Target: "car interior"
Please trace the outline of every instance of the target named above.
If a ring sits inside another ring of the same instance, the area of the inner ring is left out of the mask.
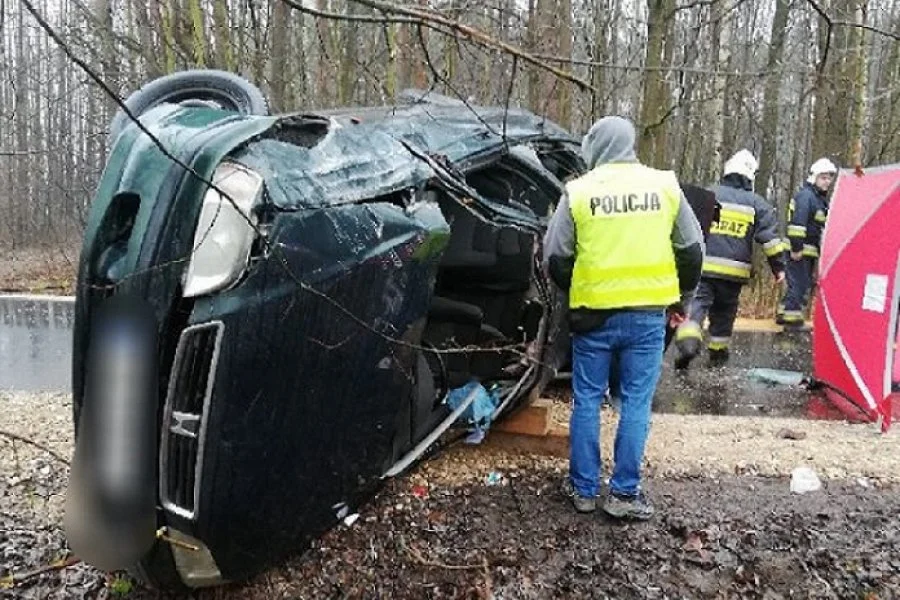
[[[537,338],[541,321],[547,312],[549,298],[545,279],[536,277],[541,240],[538,231],[487,220],[458,199],[437,191],[429,191],[432,200],[437,202],[451,228],[451,235],[441,261],[421,345],[437,351],[420,353],[419,392],[417,400],[414,437],[420,439],[447,413],[442,401],[447,392],[475,380],[487,387],[498,385],[502,392],[514,389],[526,370],[522,357],[529,343]],[[511,153],[487,165],[467,172],[467,183],[488,201],[522,213],[538,223],[546,223],[559,199],[562,187],[556,177],[538,162],[533,163],[519,155]],[[466,352],[444,353],[440,350],[469,348]]]

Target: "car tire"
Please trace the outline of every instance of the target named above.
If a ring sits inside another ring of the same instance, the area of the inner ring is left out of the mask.
[[[179,72],[158,78],[146,84],[127,98],[125,104],[131,113],[136,117],[159,105],[166,103],[184,103],[205,104],[246,115],[269,115],[268,102],[259,88],[240,76],[224,71],[208,69],[198,69]],[[121,108],[110,123],[108,138],[111,145],[129,122],[130,118]]]

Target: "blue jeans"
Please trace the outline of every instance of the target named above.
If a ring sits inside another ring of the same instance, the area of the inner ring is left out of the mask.
[[[620,418],[614,446],[614,467],[609,490],[618,495],[633,496],[640,491],[641,467],[649,428],[652,399],[661,373],[666,320],[664,311],[623,311],[611,315],[601,327],[587,333],[573,335],[573,385],[574,407],[570,423],[570,477],[577,494],[591,498],[598,494],[600,469],[600,406],[614,367],[618,376],[621,405]]]

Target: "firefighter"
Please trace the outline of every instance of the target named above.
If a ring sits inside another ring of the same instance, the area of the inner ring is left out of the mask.
[[[723,366],[729,359],[729,346],[742,288],[751,279],[753,242],[761,244],[777,283],[784,282],[784,255],[787,245],[778,235],[778,221],[774,208],[751,190],[758,166],[756,158],[747,150],[740,150],[726,162],[721,183],[713,188],[721,207],[718,222],[713,225],[708,239],[701,280],[693,300],[687,311],[687,320],[679,326],[676,336],[677,357],[675,363],[676,369],[686,369],[701,350],[703,321],[709,317],[709,362],[711,366]]]
[[[786,330],[800,330],[804,328],[804,312],[813,284],[813,279],[822,235],[828,211],[827,194],[832,185],[837,172],[836,165],[826,158],[821,158],[811,165],[808,179],[794,197],[789,206],[787,236],[790,242],[790,257],[787,268],[787,290],[776,315],[776,323],[783,325]]]
[[[570,427],[570,469],[563,490],[579,513],[595,511],[600,487],[599,423],[601,402],[613,368],[619,378],[621,410],[615,443],[614,468],[602,510],[616,518],[650,519],[654,511],[641,490],[641,467],[650,424],[651,404],[662,366],[667,307],[687,303],[700,278],[703,253],[702,231],[673,173],[640,165],[635,154],[635,129],[631,122],[621,117],[606,117],[596,122],[583,140],[582,151],[590,172],[568,183],[545,236],[545,267],[558,286],[569,291],[569,323],[572,334],[574,407]]]

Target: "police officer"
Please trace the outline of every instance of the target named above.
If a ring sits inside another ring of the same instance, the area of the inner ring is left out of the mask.
[[[709,357],[711,366],[719,366],[728,362],[729,346],[742,288],[751,279],[753,242],[761,244],[777,282],[784,281],[784,253],[787,244],[778,235],[778,221],[774,209],[760,196],[752,192],[752,183],[759,165],[756,159],[748,150],[740,150],[726,162],[721,183],[713,188],[721,207],[718,222],[713,225],[708,240],[701,281],[696,294],[687,312],[689,318],[680,325],[676,334],[677,357],[675,363],[676,368],[685,370],[701,350],[703,320],[709,316]]]
[[[804,328],[804,311],[813,283],[813,277],[828,209],[827,195],[837,173],[837,168],[828,158],[821,158],[811,165],[808,179],[797,193],[789,206],[787,236],[790,242],[790,258],[787,269],[787,290],[776,315],[776,323],[783,325],[787,330]]]
[[[582,153],[591,171],[566,185],[566,192],[552,218],[545,239],[545,267],[558,286],[569,291],[569,320],[573,346],[573,410],[570,426],[570,472],[563,487],[578,512],[594,512],[599,491],[599,408],[613,368],[619,380],[621,409],[615,444],[613,471],[603,509],[616,518],[649,519],[654,510],[641,491],[641,468],[649,426],[651,405],[662,363],[667,307],[688,301],[699,280],[703,252],[702,231],[672,172],[652,169],[639,163],[634,153],[635,131],[631,121],[618,117],[606,117],[595,123],[582,142]]]

